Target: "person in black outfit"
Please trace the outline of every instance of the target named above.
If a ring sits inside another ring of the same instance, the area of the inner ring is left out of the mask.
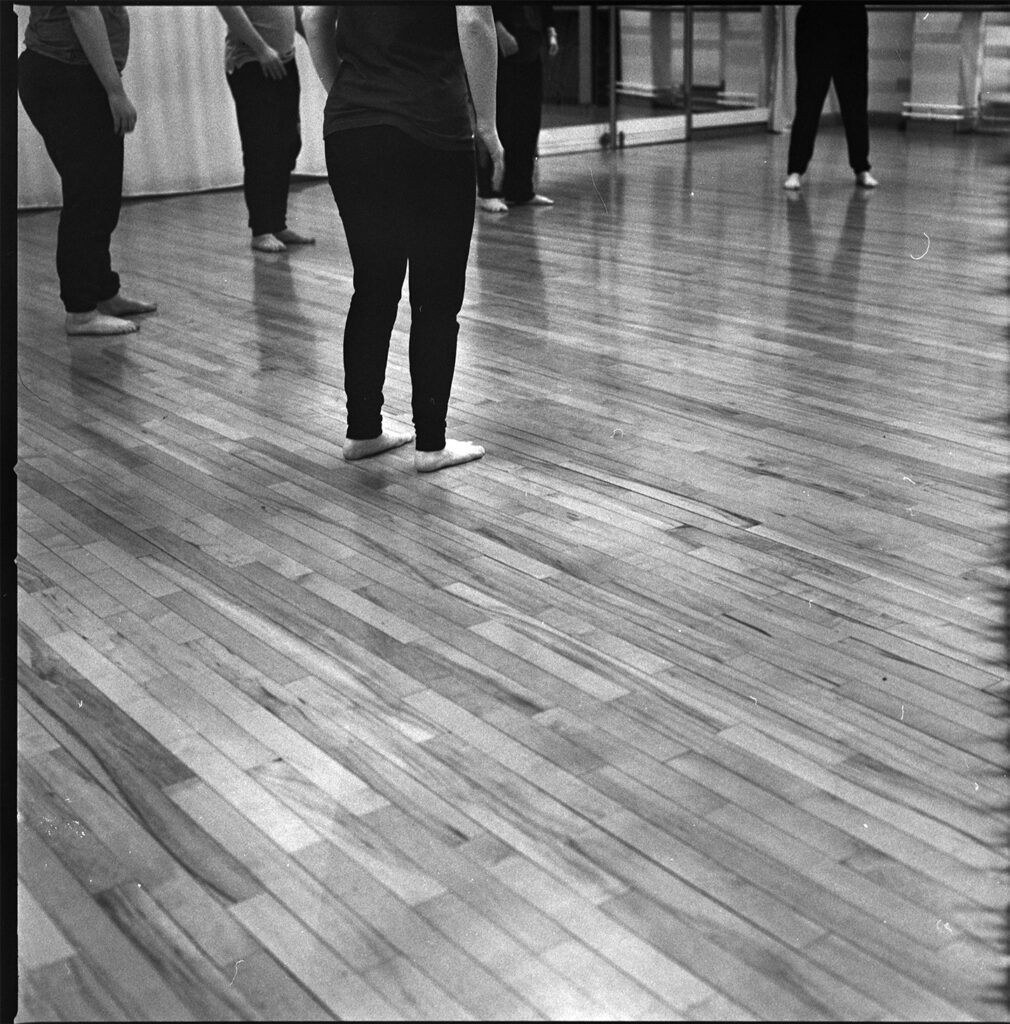
[[[480,207],[489,212],[503,212],[511,206],[526,205],[552,206],[554,201],[535,192],[533,181],[543,97],[543,68],[542,53],[546,42],[548,55],[552,57],[559,51],[552,4],[497,3],[491,4],[500,53],[496,93],[498,133],[505,151],[505,176],[501,194],[494,190],[490,180],[489,161],[478,145],[478,194]]]
[[[111,265],[110,244],[121,210],[124,162],[124,136],[134,129],[138,115],[123,86],[121,74],[129,54],[129,13],[123,5],[35,5],[30,8],[24,51],[18,60],[18,89],[26,114],[39,132],[62,183],[62,203],[58,231],[56,260],[67,335],[117,335],[137,331],[137,324],[126,318],[156,310],[156,304],[127,297],[120,292],[120,278]]]
[[[301,147],[300,122],[300,80],[295,54],[295,31],[301,31],[299,6],[255,4],[218,6],[227,27],[225,62],[228,84],[234,99],[242,150],[244,174],[243,183],[253,250],[275,253],[285,251],[288,245],[312,244],[314,239],[287,226],[287,210],[290,181]]]
[[[455,365],[459,324],[474,218],[475,156],[469,104],[472,100],[477,132],[494,163],[493,183],[501,184],[503,155],[495,124],[496,42],[490,7],[450,4],[386,3],[306,8],[302,18],[311,57],[327,94],[323,132],[329,182],[343,225],[353,269],[353,294],[345,323],[343,349],[347,421],[343,458],[352,461],[380,454],[415,439],[415,469],[427,473],[483,457],[482,445],[446,438],[446,417]],[[410,304],[409,362],[415,434],[383,430],[382,412],[385,371],[404,278],[408,272]]]
[[[856,176],[856,184],[867,189],[879,184],[870,173],[867,102],[868,94],[868,22],[865,4],[819,0],[801,5],[796,18],[795,56],[797,80],[796,93],[796,109],[791,132],[785,188],[791,191],[798,190],[812,155],[820,116],[829,87],[833,81],[845,130],[850,165]]]

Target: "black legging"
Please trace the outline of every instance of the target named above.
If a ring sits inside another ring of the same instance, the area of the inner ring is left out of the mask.
[[[833,82],[838,99],[846,136],[850,166],[856,174],[870,169],[867,107],[868,87],[868,24],[865,6],[861,3],[820,2],[801,6],[796,19],[795,55],[797,79],[795,115],[791,131],[788,161],[788,173],[804,174],[812,155],[820,116],[829,86]]]
[[[473,149],[444,150],[425,145],[396,127],[378,126],[337,131],[324,138],[329,181],[343,225],[353,268],[354,291],[346,319],[343,343],[348,440],[376,438],[382,429],[383,388],[391,333],[395,321],[405,273],[409,271],[410,308],[409,361],[417,451],[440,451],[445,445],[446,416],[455,365],[458,325],[474,218],[475,163]]]
[[[499,60],[496,96],[497,113],[496,118],[497,129],[504,152],[505,172],[501,193],[507,202],[520,203],[529,201],[534,195],[534,174],[538,136],[541,128],[543,93],[543,64],[540,58],[533,61]],[[478,194],[484,198],[494,195],[491,183],[491,162],[482,149],[478,147]]]
[[[111,268],[110,239],[118,222],[122,200],[124,145],[122,136],[115,134],[108,96],[90,65],[71,65],[25,49],[18,60],[18,90],[26,113],[40,134],[61,180],[62,202],[58,230],[56,260],[61,299],[67,312],[82,313],[94,310],[98,302],[109,300],[119,292],[119,275]]]
[[[300,83],[296,62],[293,58],[284,65],[287,74],[279,80],[266,76],[257,60],[243,64],[226,77],[234,99],[242,148],[244,171],[244,193],[249,215],[249,226],[253,235],[276,233],[285,230],[290,180],[301,146],[299,115]]]

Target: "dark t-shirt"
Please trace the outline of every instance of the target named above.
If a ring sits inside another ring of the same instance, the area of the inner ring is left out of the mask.
[[[24,41],[27,49],[67,64],[86,65],[90,63],[71,24],[66,5],[39,5],[30,7]],[[99,9],[104,20],[114,61],[121,72],[126,65],[129,47],[130,29],[128,12],[124,5],[100,5]]]
[[[339,5],[337,11],[336,47],[341,63],[324,109],[324,136],[351,128],[391,125],[438,149],[470,149],[474,143],[469,111],[469,92],[458,38],[455,4],[412,3],[402,4]]]

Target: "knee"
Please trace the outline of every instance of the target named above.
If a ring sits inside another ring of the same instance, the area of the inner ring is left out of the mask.
[[[358,311],[366,311],[372,316],[382,317],[391,321],[395,320],[401,295],[401,285],[372,280],[359,280],[356,276],[351,305]]]

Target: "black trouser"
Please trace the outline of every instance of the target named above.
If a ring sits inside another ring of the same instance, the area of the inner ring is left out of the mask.
[[[382,429],[383,388],[390,339],[407,270],[410,302],[409,364],[412,390],[412,410],[418,451],[438,451],[445,446],[446,414],[455,366],[459,311],[463,301],[466,270],[474,219],[474,157],[472,149],[446,150],[431,148],[392,126],[379,126],[336,131],[324,139],[329,182],[342,220],[352,263],[354,290],[346,320],[343,343],[348,439],[376,438]]]
[[[833,82],[838,100],[846,136],[850,166],[856,174],[870,169],[867,105],[868,93],[868,27],[866,11],[862,4],[826,3],[815,5],[823,10],[813,10],[807,4],[798,11],[796,22],[795,55],[797,79],[795,116],[792,124],[788,160],[788,173],[804,174],[812,156],[819,120],[829,86]]]
[[[521,62],[504,59],[499,60],[496,96],[497,115],[496,120],[498,134],[504,150],[505,170],[502,193],[507,202],[520,203],[528,201],[534,194],[533,182],[538,138],[540,130],[543,93],[543,62],[539,58],[534,61]],[[483,197],[494,196],[491,181],[491,163],[482,147],[478,147],[478,194]]]
[[[253,235],[272,234],[285,230],[290,178],[301,148],[300,123],[300,81],[294,58],[284,65],[287,74],[279,80],[266,76],[257,60],[243,64],[226,77],[234,99],[243,156],[245,198],[249,214],[249,226]]]
[[[97,303],[114,297],[120,289],[119,275],[111,269],[110,243],[119,218],[122,196],[124,149],[123,138],[115,133],[107,94],[90,65],[70,65],[26,49],[18,60],[18,89],[25,111],[40,134],[62,182],[62,206],[58,228],[56,260],[61,299],[67,312],[88,312],[95,309]]]

